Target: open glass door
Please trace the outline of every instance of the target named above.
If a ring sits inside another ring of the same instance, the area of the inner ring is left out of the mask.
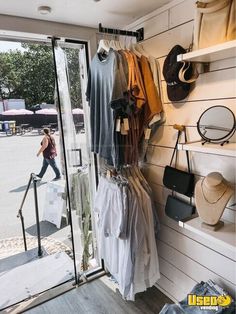
[[[74,254],[74,263],[75,271],[78,276],[77,280],[80,280],[82,275],[87,274],[91,275],[101,269],[96,247],[96,224],[91,210],[93,197],[96,186],[96,170],[94,157],[90,152],[88,143],[89,141],[88,108],[85,97],[85,91],[87,79],[87,48],[86,43],[71,43],[52,38],[52,42],[56,77],[57,104],[58,108],[59,118],[60,141],[63,159],[62,165],[67,194],[67,210],[68,216],[71,226],[71,243]]]
[[[53,294],[57,294],[57,287],[63,285],[63,289],[71,288],[72,284],[80,282],[85,274],[86,278],[102,274],[96,243],[96,225],[92,210],[93,206],[92,202],[97,180],[95,157],[90,151],[88,143],[90,138],[88,120],[88,107],[85,96],[87,81],[88,52],[86,43],[67,42],[55,39],[49,40],[44,35],[42,42],[35,39],[29,38],[27,46],[19,36],[19,42],[23,42],[21,58],[33,74],[30,79],[37,85],[37,90],[45,94],[50,93],[46,87],[50,87],[51,104],[41,103],[49,107],[35,109],[35,113],[28,116],[29,129],[23,133],[13,135],[9,137],[4,133],[5,138],[1,137],[2,164],[6,171],[2,178],[4,189],[0,189],[0,197],[5,200],[2,205],[7,215],[7,219],[3,218],[0,241],[0,273],[1,277],[0,288],[0,312],[11,306],[16,306],[19,302],[26,301],[50,290],[56,288]],[[50,130],[56,143],[58,156],[56,161],[62,175],[60,180],[52,180],[52,168],[43,176],[36,175],[41,167],[43,158],[36,159],[35,155],[43,138],[44,129]],[[48,110],[54,114],[42,115],[41,109]],[[55,97],[57,101],[57,111],[53,102],[55,89]],[[38,60],[36,69],[32,64],[33,60]],[[40,79],[35,79],[37,73],[43,73]],[[15,156],[17,151],[17,168]],[[18,52],[15,57],[20,57]],[[16,123],[26,123],[22,121]]]

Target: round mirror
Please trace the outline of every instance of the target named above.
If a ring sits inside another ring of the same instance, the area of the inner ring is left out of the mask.
[[[200,135],[205,141],[210,142],[221,142],[226,141],[234,134],[235,130],[235,125],[236,125],[234,113],[228,108],[224,106],[213,106],[206,110],[200,117],[197,123],[197,128]]]

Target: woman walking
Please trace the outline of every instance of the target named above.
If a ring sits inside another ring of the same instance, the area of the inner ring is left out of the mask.
[[[37,154],[37,158],[42,152],[43,154],[43,164],[40,172],[37,176],[41,179],[44,175],[48,167],[48,165],[50,165],[55,173],[56,177],[52,180],[55,181],[61,179],[61,175],[56,163],[55,158],[57,156],[55,140],[53,136],[50,135],[50,129],[46,128],[43,129],[44,137],[41,143],[41,147]]]

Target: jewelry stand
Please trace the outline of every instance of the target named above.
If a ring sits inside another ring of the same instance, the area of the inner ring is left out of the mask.
[[[223,227],[224,226],[224,222],[220,220],[219,222],[218,220],[218,223],[214,225],[210,225],[204,222],[201,223],[201,227],[205,229],[213,231],[217,231]]]

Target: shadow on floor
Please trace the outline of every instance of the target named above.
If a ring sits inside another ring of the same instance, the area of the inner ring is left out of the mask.
[[[61,225],[60,229],[59,229],[53,224],[47,221],[41,221],[40,224],[40,232],[41,236],[46,237],[51,235],[66,227],[67,226],[66,219],[62,219]],[[36,224],[34,224],[26,229],[26,231],[29,235],[33,236],[37,236],[37,228]]]
[[[28,185],[24,185],[24,186],[19,187],[15,189],[9,191],[10,193],[17,192],[21,192],[26,190],[27,186]],[[39,187],[39,186],[47,184],[47,182],[41,182],[43,181],[39,182],[38,182],[37,186]],[[33,187],[33,184],[31,184],[30,189],[34,188]]]
[[[142,293],[137,293],[135,302],[126,301],[122,299],[122,297],[118,291],[105,275],[104,277],[93,281],[64,294],[26,312],[27,314],[56,313],[78,313],[101,314],[119,313],[120,314],[156,314],[160,312],[165,303],[174,303],[156,288],[153,287]],[[37,305],[32,302],[31,306]]]

